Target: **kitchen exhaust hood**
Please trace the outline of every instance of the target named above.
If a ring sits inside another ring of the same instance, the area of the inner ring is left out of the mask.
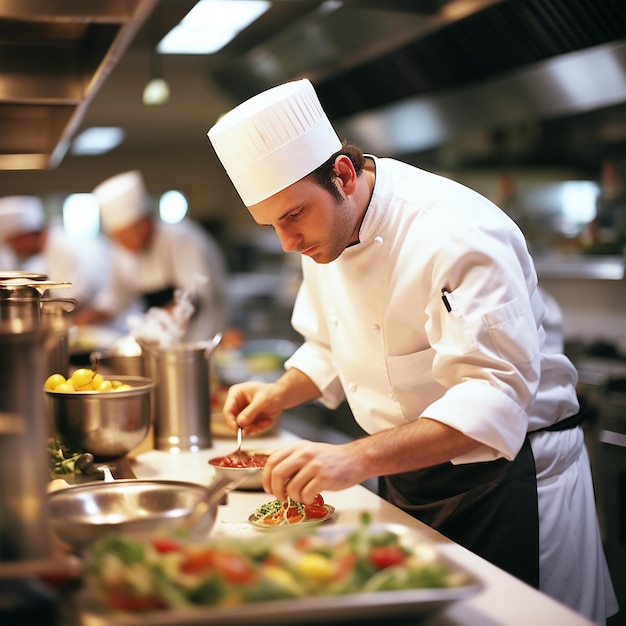
[[[622,0],[348,0],[318,3],[306,15],[246,50],[237,50],[210,72],[214,81],[238,102],[279,82],[305,77],[312,79],[325,110],[342,134],[371,151],[392,155],[417,154],[462,139],[467,132],[524,128],[524,123],[538,129],[538,124],[626,105],[626,2]],[[534,154],[547,147],[541,144]]]
[[[63,158],[89,104],[156,5],[156,0],[0,0],[0,170],[53,169]]]

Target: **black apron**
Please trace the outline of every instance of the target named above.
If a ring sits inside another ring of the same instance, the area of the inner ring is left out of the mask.
[[[528,436],[514,461],[500,460],[459,465],[447,463],[415,471],[380,477],[380,495],[412,516],[438,531],[445,536],[534,587],[539,586],[539,527],[535,463],[529,440]]]
[[[153,307],[157,307],[161,308],[172,303],[174,300],[175,287],[170,286],[163,289],[151,292],[142,293],[144,309],[146,310]]]

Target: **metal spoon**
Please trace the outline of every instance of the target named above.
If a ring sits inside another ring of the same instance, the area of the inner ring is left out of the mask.
[[[234,453],[235,455],[239,455],[241,451],[242,444],[243,438],[243,429],[240,427],[238,427],[237,434],[237,448]]]

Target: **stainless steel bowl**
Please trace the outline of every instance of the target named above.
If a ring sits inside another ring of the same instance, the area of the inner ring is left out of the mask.
[[[216,478],[220,479],[223,478],[231,481],[234,489],[255,491],[254,490],[263,490],[262,481],[262,477],[263,467],[227,467],[219,464],[224,457],[233,455],[221,455],[208,460],[209,464],[214,468]],[[241,454],[269,456],[270,452],[261,450],[241,450]]]
[[[132,386],[131,390],[102,392],[86,391],[67,393],[45,390],[54,427],[58,437],[71,450],[79,452],[89,452],[98,460],[108,460],[120,458],[138,446],[147,436],[151,424],[152,414],[152,391],[154,384],[149,378],[116,376],[115,379]]]
[[[213,527],[219,502],[208,506],[200,519],[194,515],[192,527],[185,526],[196,512],[199,504],[207,500],[216,490],[194,483],[181,481],[128,479],[102,483],[87,483],[48,493],[49,520],[52,530],[60,540],[75,550],[79,550],[103,535],[114,532],[137,538],[149,538],[159,532],[174,531],[184,526],[195,537],[207,536]]]

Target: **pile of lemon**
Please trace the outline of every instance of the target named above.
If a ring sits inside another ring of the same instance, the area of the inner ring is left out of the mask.
[[[91,369],[85,368],[77,368],[68,379],[61,374],[55,373],[49,376],[44,383],[44,389],[50,391],[72,393],[85,391],[112,392],[126,391],[132,389],[132,386],[117,380],[104,379],[102,375]]]

